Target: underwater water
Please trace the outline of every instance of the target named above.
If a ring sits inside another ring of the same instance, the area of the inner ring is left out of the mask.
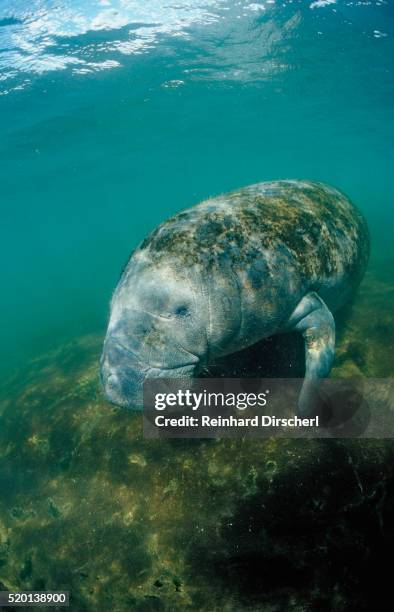
[[[254,610],[363,610],[375,599],[369,576],[376,577],[381,592],[388,576],[382,560],[394,538],[390,515],[394,507],[393,446],[385,441],[232,440],[146,441],[141,436],[141,417],[111,407],[102,396],[98,381],[98,363],[111,294],[130,252],[152,228],[172,214],[207,197],[259,181],[286,178],[307,178],[326,182],[343,190],[366,215],[372,238],[371,264],[353,307],[339,329],[334,376],[394,377],[394,184],[393,180],[394,8],[392,1],[346,1],[150,0],[3,0],[0,4],[0,99],[1,257],[3,264],[1,312],[0,401],[0,584],[7,589],[70,589],[73,610]],[[278,346],[275,364],[294,357],[291,349]]]

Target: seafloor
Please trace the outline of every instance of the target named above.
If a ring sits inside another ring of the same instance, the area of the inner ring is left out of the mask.
[[[85,336],[32,362],[1,389],[0,446],[0,585],[3,589],[70,590],[72,610],[200,611],[329,611],[381,609],[378,603],[381,594],[391,594],[394,500],[394,442],[390,440],[286,440],[143,440],[140,415],[116,409],[103,400],[98,381],[98,361],[102,336]],[[374,265],[367,274],[354,303],[341,316],[334,376],[394,377],[394,277],[392,264]],[[264,364],[253,373],[272,376],[279,371],[298,376],[303,366],[299,344],[287,341],[268,341],[258,361],[256,351],[244,356],[244,368],[253,370],[251,364]],[[240,373],[238,360],[233,373]]]

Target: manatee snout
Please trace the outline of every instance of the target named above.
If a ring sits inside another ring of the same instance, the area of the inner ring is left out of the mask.
[[[142,401],[142,388],[148,369],[148,367],[137,359],[128,349],[122,346],[116,338],[110,337],[105,340],[104,348],[101,359],[101,365],[100,372],[102,385],[107,399],[112,403],[119,406],[127,408],[140,408]]]
[[[143,406],[143,386],[146,378],[176,378],[183,379],[194,378],[200,367],[200,358],[177,347],[172,347],[169,341],[164,354],[166,364],[162,365],[158,363],[151,365],[144,362],[134,353],[123,345],[115,337],[109,336],[105,341],[101,361],[101,379],[104,392],[108,401],[118,406],[134,410],[140,410]]]

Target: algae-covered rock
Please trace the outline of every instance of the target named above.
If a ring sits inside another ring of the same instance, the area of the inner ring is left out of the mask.
[[[141,415],[113,408],[103,399],[98,379],[98,361],[102,336],[87,336],[31,363],[22,374],[2,388],[0,427],[0,580],[6,589],[70,590],[72,610],[200,611],[252,611],[367,610],[386,587],[391,568],[385,564],[384,555],[391,551],[394,532],[391,518],[394,504],[394,447],[390,440],[290,440],[286,439],[144,440]],[[394,283],[375,270],[367,275],[358,297],[339,328],[337,361],[333,373],[337,376],[394,376],[392,359]],[[302,370],[302,344],[281,338],[261,346],[257,373],[299,375]],[[249,354],[232,366],[236,374],[251,370],[257,356]]]

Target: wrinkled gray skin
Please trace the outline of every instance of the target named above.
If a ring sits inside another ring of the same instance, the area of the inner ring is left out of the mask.
[[[323,184],[306,181],[280,181],[254,185],[204,202],[169,219],[152,232],[132,254],[113,295],[110,318],[101,361],[101,376],[107,398],[114,404],[133,409],[142,408],[142,383],[148,377],[185,378],[198,376],[199,372],[218,357],[241,350],[268,336],[292,330],[298,330],[305,338],[306,374],[299,402],[299,413],[306,415],[313,411],[313,392],[315,381],[329,373],[334,356],[335,326],[332,314],[349,299],[362,278],[368,261],[369,247],[368,231],[363,217],[342,193]]]

